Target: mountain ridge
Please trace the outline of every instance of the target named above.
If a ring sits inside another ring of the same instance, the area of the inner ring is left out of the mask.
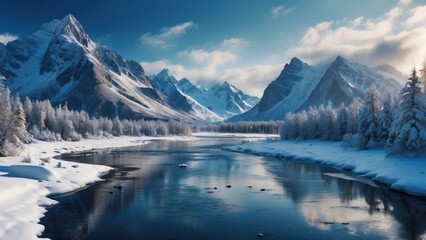
[[[85,110],[93,116],[100,116],[112,118],[116,116],[133,119],[177,119],[185,121],[197,121],[202,119],[172,108],[153,87],[142,66],[138,62],[126,60],[113,51],[92,41],[78,21],[71,15],[67,15],[61,20],[56,19],[44,25],[33,34],[27,37],[10,42],[4,47],[0,46],[0,73],[5,79],[4,84],[15,94],[41,100],[50,99],[53,105],[67,104],[70,109]]]
[[[293,58],[290,62],[286,64],[278,77],[267,86],[259,103],[248,112],[232,117],[226,120],[230,122],[239,121],[253,121],[282,120],[286,112],[296,112],[309,109],[309,107],[318,106],[322,104],[326,105],[329,101],[333,106],[337,107],[343,104],[348,104],[357,99],[362,99],[368,87],[375,85],[381,94],[387,91],[396,92],[400,89],[403,78],[402,74],[391,66],[381,66],[377,68],[373,68],[357,63],[351,62],[339,55],[329,65],[311,66],[297,58]]]

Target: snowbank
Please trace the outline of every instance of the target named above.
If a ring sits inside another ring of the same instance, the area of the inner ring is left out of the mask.
[[[36,141],[26,146],[26,151],[22,153],[20,157],[8,157],[0,158],[0,238],[5,240],[16,239],[24,240],[29,239],[38,239],[37,236],[43,232],[44,226],[38,224],[39,220],[47,210],[43,207],[57,203],[46,196],[66,193],[76,190],[96,181],[100,181],[100,176],[111,170],[109,166],[93,165],[57,160],[51,157],[66,153],[104,148],[112,148],[139,145],[148,143],[153,137],[120,137],[118,138],[85,140],[77,142],[48,142]],[[158,139],[174,140],[193,139],[184,137],[163,137]]]
[[[278,141],[272,142],[258,141],[224,148],[227,150],[267,156],[283,157],[303,161],[311,161],[345,170],[348,170],[360,175],[388,185],[391,189],[417,196],[426,196],[426,158],[409,158],[398,156],[386,156],[384,150],[367,150],[361,151],[342,147],[340,142],[302,141]]]

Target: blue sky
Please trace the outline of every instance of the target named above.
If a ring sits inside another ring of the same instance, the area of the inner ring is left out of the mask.
[[[194,82],[201,80],[229,81],[252,94],[260,96],[267,84],[277,76],[287,61],[296,56],[311,64],[330,62],[338,53],[352,60],[371,65],[390,64],[405,72],[411,63],[424,58],[424,49],[416,51],[412,49],[426,39],[426,35],[423,28],[426,24],[426,6],[422,6],[422,1],[362,0],[355,1],[321,0],[294,1],[290,0],[219,0],[212,1],[202,0],[158,0],[154,1],[120,0],[64,1],[44,0],[36,1],[10,0],[1,4],[0,13],[0,42],[5,42],[31,34],[44,23],[56,18],[61,19],[68,13],[73,14],[80,22],[93,40],[114,50],[126,58],[140,62],[149,74],[157,72],[166,67],[179,78],[187,77]]]

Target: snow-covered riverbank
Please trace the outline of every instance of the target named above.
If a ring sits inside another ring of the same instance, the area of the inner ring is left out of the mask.
[[[266,156],[284,157],[302,161],[311,161],[345,170],[349,170],[357,174],[388,185],[391,189],[418,196],[426,196],[426,157],[409,158],[397,156],[390,156],[386,157],[384,150],[369,150],[361,151],[342,147],[340,142],[302,141],[280,141],[270,142],[261,141],[257,142],[251,142],[225,148],[226,150]]]
[[[177,140],[192,139],[192,137],[164,137],[160,138],[144,137],[119,137],[119,138],[84,140],[77,142],[45,142],[37,141],[26,146],[26,150],[18,157],[4,157],[0,158],[0,239],[18,239],[22,240],[29,239],[38,239],[36,236],[41,234],[45,227],[37,223],[46,211],[45,207],[56,203],[56,201],[49,199],[48,195],[67,193],[81,188],[96,181],[99,181],[101,176],[112,169],[107,166],[93,165],[64,161],[53,159],[53,157],[64,153],[83,151],[94,149],[109,148],[113,148],[139,145],[149,143],[149,140],[156,139]],[[24,158],[32,160],[29,162],[23,162]]]

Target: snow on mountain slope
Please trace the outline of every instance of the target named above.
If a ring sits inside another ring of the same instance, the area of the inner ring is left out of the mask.
[[[362,99],[366,91],[370,86],[375,85],[379,93],[384,93],[387,91],[394,93],[399,92],[404,76],[391,66],[383,66],[373,69],[361,64],[355,63],[348,61],[339,55],[328,67],[318,67],[310,66],[294,57],[289,64],[286,64],[283,70],[276,80],[270,83],[265,90],[261,100],[253,109],[245,113],[232,117],[226,121],[271,120],[282,120],[286,112],[295,112],[303,110],[307,110],[310,106],[317,106],[331,102],[333,106],[338,106],[351,103],[355,99]]]
[[[254,108],[247,112],[229,119],[229,121],[238,121],[253,120],[257,121],[266,120],[282,120],[286,112],[296,111],[300,104],[306,101],[309,96],[309,94],[315,87],[324,71],[322,67],[313,67],[303,62],[297,58],[293,58],[289,64],[286,64],[277,79],[270,83],[265,90],[260,102]]]
[[[201,104],[222,117],[227,118],[247,111],[253,107],[259,100],[257,97],[249,96],[234,86],[225,81],[224,84],[208,82],[199,82],[196,87],[189,80],[184,78],[179,81],[177,85],[181,91],[190,96]]]
[[[163,97],[166,101],[173,109],[190,114],[199,118],[207,121],[212,122],[222,121],[224,119],[215,113],[203,106],[191,97],[182,91],[177,87],[178,81],[174,77],[170,75],[167,69],[163,69],[159,74],[153,76],[151,81],[153,85],[160,93],[164,95]]]
[[[361,64],[355,63],[348,61],[339,55],[330,66],[318,84],[309,97],[298,110],[306,110],[311,106],[318,106],[323,103],[324,104],[330,101],[332,105],[336,107],[342,104],[350,104],[355,98],[363,99],[365,93],[370,86],[374,85],[377,89],[379,93],[384,93],[387,91],[394,93],[398,92],[402,86],[394,73],[384,75],[379,71]]]
[[[149,119],[180,119],[186,121],[191,121],[198,118],[189,114],[175,111],[169,106],[153,87],[149,79],[145,74],[143,69],[137,62],[125,60],[120,56],[107,48],[94,43],[84,31],[79,22],[71,15],[67,15],[63,20],[55,20],[42,26],[42,28],[30,36],[10,42],[6,46],[6,56],[1,60],[1,46],[0,49],[0,74],[6,78],[5,84],[13,93],[37,99],[50,99],[56,105],[67,103],[69,108],[85,110],[94,116],[130,118],[136,119],[140,118]]]

